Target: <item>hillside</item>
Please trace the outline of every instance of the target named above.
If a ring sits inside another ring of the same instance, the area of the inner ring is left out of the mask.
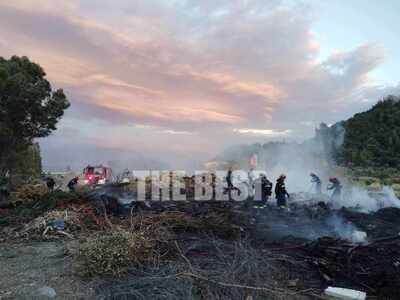
[[[350,165],[364,167],[389,167],[396,168],[400,167],[400,97],[389,96],[380,101],[369,110],[355,115],[351,118],[344,122],[345,132],[343,144],[338,154],[338,162],[345,165]]]

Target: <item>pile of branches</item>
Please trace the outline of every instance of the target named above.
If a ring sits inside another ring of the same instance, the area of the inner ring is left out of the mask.
[[[316,267],[327,284],[332,285],[344,285],[366,291],[370,295],[375,295],[392,299],[397,297],[400,284],[400,236],[382,239],[367,245],[356,245],[340,240],[327,237],[319,239],[303,247],[307,254],[307,260]]]
[[[81,229],[81,219],[78,213],[71,210],[51,210],[46,213],[42,216],[36,218],[24,226],[24,227],[21,231],[16,233],[17,237],[23,237],[36,238],[40,237],[47,238],[54,234],[66,236],[71,238],[73,236],[67,232],[72,232]],[[51,226],[53,222],[58,222],[62,223],[63,229],[55,229]]]
[[[36,183],[38,184],[25,184],[18,187],[15,192],[11,193],[11,203],[16,206],[19,205],[26,203],[34,202],[42,198],[42,196],[46,194],[48,190],[45,184],[41,183]]]
[[[43,195],[40,188],[38,192],[27,184],[23,189],[26,193],[27,197],[24,201],[16,202],[5,209],[1,209],[0,214],[0,224],[7,225],[0,229],[0,235],[6,240],[15,238],[34,239],[41,239],[53,236],[60,237],[59,232],[54,235],[51,234],[46,237],[47,233],[56,233],[47,229],[51,222],[56,221],[64,222],[65,228],[65,232],[64,236],[71,236],[67,234],[83,227],[93,219],[82,211],[77,211],[84,207],[89,207],[89,210],[93,210],[89,204],[78,193],[70,193],[57,190],[53,192],[46,191]],[[21,189],[18,195],[22,195]],[[79,208],[76,210],[74,205]]]
[[[244,299],[249,300],[254,299],[271,299],[276,300],[293,299],[311,299],[318,291],[311,288],[305,288],[303,282],[298,273],[294,275],[282,261],[289,258],[268,252],[262,252],[250,247],[246,241],[239,241],[235,242],[211,238],[206,240],[202,239],[198,241],[199,247],[208,249],[204,255],[195,254],[187,249],[189,245],[182,242],[175,241],[176,257],[161,264],[148,266],[147,268],[131,268],[124,278],[116,278],[111,281],[106,279],[94,288],[100,297],[108,299],[220,299]],[[306,275],[307,264],[302,261],[291,266]]]
[[[84,234],[89,231],[102,231],[110,227],[105,216],[99,216],[93,207],[88,203],[77,204],[71,203],[68,204],[62,203],[62,205],[57,205],[56,208],[44,211],[36,217],[30,218],[22,218],[7,230],[6,239],[10,239],[19,238],[33,240],[44,240],[64,238],[66,237],[71,239],[76,237],[79,234]],[[13,218],[9,213],[8,218]],[[17,219],[19,215],[13,217]],[[24,222],[20,221],[22,220],[27,220]]]
[[[78,260],[81,262],[81,274],[89,277],[99,275],[99,276],[110,275],[119,277],[127,272],[129,268],[158,263],[162,259],[169,257],[168,255],[173,255],[173,246],[170,241],[171,239],[169,232],[165,230],[159,230],[152,228],[144,228],[133,231],[119,228],[101,234],[97,234],[89,238],[80,245],[77,255]]]
[[[11,208],[14,213],[22,217],[31,218],[35,218],[44,214],[49,211],[57,208],[64,207],[73,203],[82,203],[86,202],[82,197],[82,196],[76,193],[65,192],[58,190],[53,192],[46,192],[42,194],[41,193],[33,194],[36,196],[29,197],[24,200],[17,203]]]
[[[217,237],[225,239],[236,239],[241,236],[242,232],[247,228],[251,226],[252,222],[251,218],[246,214],[239,211],[225,210],[218,210],[209,212],[199,215],[193,215],[189,213],[178,211],[168,211],[156,214],[152,213],[139,214],[132,218],[133,226],[148,226],[168,228],[171,231],[178,234],[181,233],[201,233],[210,234]]]

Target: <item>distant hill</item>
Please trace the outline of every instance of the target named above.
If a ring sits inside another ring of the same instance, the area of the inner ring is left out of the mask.
[[[343,143],[337,157],[340,164],[364,167],[385,167],[400,168],[400,97],[389,96],[380,101],[369,110],[355,115],[351,118],[344,122],[345,133]]]

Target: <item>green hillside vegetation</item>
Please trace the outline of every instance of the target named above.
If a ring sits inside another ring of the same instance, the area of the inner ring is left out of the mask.
[[[344,140],[341,149],[339,149],[337,158],[339,163],[348,166],[368,168],[389,168],[398,169],[400,166],[400,97],[389,96],[380,101],[369,110],[355,115],[344,123],[345,131]]]

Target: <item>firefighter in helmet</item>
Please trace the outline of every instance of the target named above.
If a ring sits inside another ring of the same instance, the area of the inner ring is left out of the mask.
[[[311,173],[310,175],[311,179],[311,183],[314,184],[315,184],[315,190],[316,194],[321,194],[322,192],[322,183],[321,179],[314,173]]]
[[[262,205],[266,205],[268,199],[272,194],[273,183],[268,180],[266,176],[267,175],[262,174],[261,177],[261,189],[262,201]]]
[[[335,177],[330,177],[332,178],[329,178],[330,185],[328,185],[327,189],[329,190],[333,190],[333,191],[330,198],[331,202],[337,201],[341,199],[341,194],[342,186],[339,180]]]
[[[277,206],[280,207],[286,207],[287,203],[287,198],[290,198],[290,196],[286,189],[285,183],[286,177],[287,176],[283,174],[278,177],[275,188],[275,193],[277,201]]]

